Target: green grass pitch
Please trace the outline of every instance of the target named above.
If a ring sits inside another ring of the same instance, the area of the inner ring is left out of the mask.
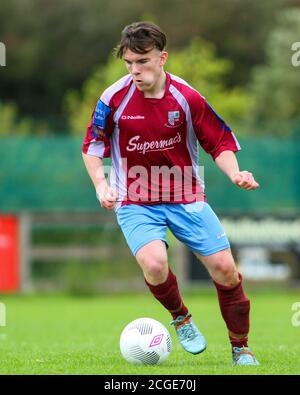
[[[250,345],[261,365],[257,367],[232,367],[229,344],[224,323],[219,312],[216,296],[214,290],[184,295],[184,299],[193,314],[194,319],[205,336],[208,344],[207,350],[202,354],[195,356],[184,352],[177,340],[173,328],[169,327],[170,316],[150,294],[141,294],[88,297],[46,296],[0,296],[0,301],[6,305],[6,326],[0,327],[0,374],[89,374],[112,375],[116,374],[133,375],[173,375],[190,374],[194,375],[271,374],[300,374],[300,326],[293,326],[291,320],[294,313],[291,308],[293,303],[300,301],[299,293],[283,291],[266,293],[258,292],[248,292],[252,302],[251,309],[251,324]],[[119,337],[126,324],[132,320],[143,316],[155,318],[168,327],[173,341],[173,349],[167,361],[160,366],[138,366],[128,364],[122,357],[119,350]]]

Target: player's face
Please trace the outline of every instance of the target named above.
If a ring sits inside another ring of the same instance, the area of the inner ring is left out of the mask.
[[[163,67],[167,59],[168,55],[166,51],[160,51],[154,47],[153,49],[144,54],[138,54],[128,49],[124,50],[123,58],[126,64],[128,71],[132,76],[135,84],[139,90],[144,91],[150,91],[155,85],[159,80],[161,76],[163,71]]]

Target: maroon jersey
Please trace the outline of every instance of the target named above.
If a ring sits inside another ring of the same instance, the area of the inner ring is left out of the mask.
[[[179,77],[166,73],[166,84],[164,96],[160,99],[150,98],[145,98],[143,92],[137,89],[130,75],[125,76],[104,91],[97,103],[88,126],[83,146],[84,153],[102,158],[111,156],[113,171],[110,183],[118,192],[119,196],[116,208],[126,204],[155,204],[164,202],[177,203],[189,203],[193,201],[206,201],[203,177],[199,174],[198,159],[198,141],[203,148],[214,160],[223,150],[238,151],[240,147],[233,133],[226,123],[220,118],[208,104],[203,96]]]

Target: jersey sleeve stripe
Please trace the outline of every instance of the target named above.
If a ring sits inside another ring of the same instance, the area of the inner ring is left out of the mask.
[[[234,133],[231,131],[232,136],[234,140],[238,151],[241,150],[241,147]]]
[[[188,88],[195,92],[197,92],[201,97],[205,99],[205,97],[201,94],[186,81],[179,77],[175,75],[171,74],[170,75],[172,80],[176,82],[175,83],[183,85]]]
[[[136,88],[134,84],[132,84],[130,88],[120,104],[114,115],[114,120],[115,124],[117,124],[120,117],[128,103],[134,92]]]
[[[117,92],[121,90],[127,86],[132,82],[132,78],[131,75],[128,74],[113,84],[108,88],[104,91],[100,98],[108,107],[112,98]]]
[[[100,158],[102,158],[104,157],[105,147],[106,149],[104,141],[94,141],[89,144],[87,152],[88,155],[96,156]]]
[[[172,74],[170,74],[172,80],[176,81],[176,82],[184,85],[194,90],[196,90],[184,80],[181,78]]]

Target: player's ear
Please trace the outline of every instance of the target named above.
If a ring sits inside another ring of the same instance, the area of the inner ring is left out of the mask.
[[[164,66],[165,62],[166,63],[168,56],[168,52],[164,51],[161,52],[160,61],[160,66]]]

